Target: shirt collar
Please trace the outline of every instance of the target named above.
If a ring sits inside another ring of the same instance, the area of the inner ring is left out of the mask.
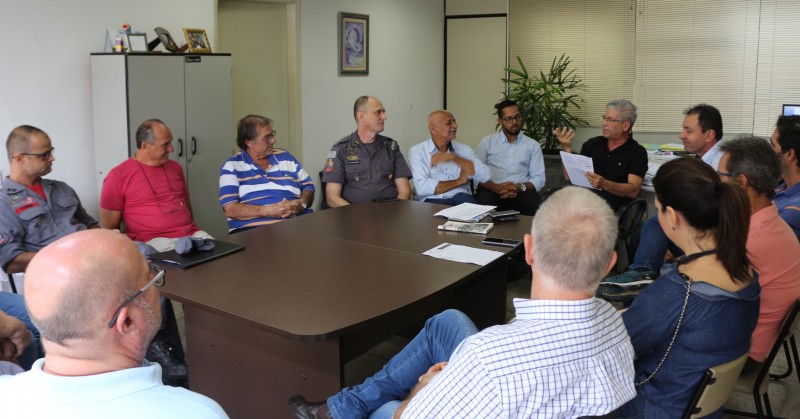
[[[438,149],[432,139],[433,138],[428,138],[430,139],[426,140],[427,148],[429,150],[429,154],[432,154],[439,150]],[[453,152],[454,154],[455,150],[453,144],[454,139],[453,142],[452,140],[448,145],[448,151]]]
[[[583,319],[593,316],[600,305],[606,303],[594,297],[588,299],[571,301],[561,300],[536,300],[517,298],[513,300],[516,312],[517,318],[524,320],[541,320],[554,321],[552,320],[566,321]]]

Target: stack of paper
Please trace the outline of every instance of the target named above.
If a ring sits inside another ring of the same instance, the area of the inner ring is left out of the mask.
[[[493,228],[494,224],[492,223],[468,223],[453,221],[447,221],[446,223],[438,226],[439,231],[440,230],[471,233],[482,234],[486,234]]]
[[[459,205],[448,208],[438,212],[433,216],[441,216],[449,219],[450,220],[466,222],[478,222],[486,216],[488,212],[496,208],[495,206],[473,204],[469,203],[464,203]]]

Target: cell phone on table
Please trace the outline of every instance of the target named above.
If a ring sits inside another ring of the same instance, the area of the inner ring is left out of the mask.
[[[490,211],[489,214],[491,217],[496,218],[510,216],[516,215],[520,214],[520,212],[515,210],[506,210],[502,211]]]
[[[482,244],[494,246],[510,247],[512,248],[518,246],[522,242],[519,240],[508,239],[498,238],[486,238],[482,240]]]

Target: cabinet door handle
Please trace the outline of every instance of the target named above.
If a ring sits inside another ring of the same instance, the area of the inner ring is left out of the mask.
[[[179,138],[178,140],[179,148],[178,157],[182,157],[183,155],[183,140]]]
[[[192,142],[192,155],[195,155],[197,150],[197,142],[195,137],[194,136],[191,138]]]

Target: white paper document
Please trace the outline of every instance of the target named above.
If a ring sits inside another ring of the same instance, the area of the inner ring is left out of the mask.
[[[474,204],[468,203],[464,203],[459,205],[447,208],[436,213],[434,216],[440,216],[448,218],[450,220],[466,222],[476,222],[484,218],[485,214],[496,208],[495,206]]]
[[[447,260],[465,263],[469,263],[484,266],[498,258],[504,256],[504,253],[490,250],[475,248],[447,243],[444,243],[423,253],[425,255]]]
[[[592,186],[585,174],[587,172],[594,172],[592,158],[585,156],[576,154],[568,153],[561,151],[560,154],[565,168],[572,184],[578,186],[592,188]]]

